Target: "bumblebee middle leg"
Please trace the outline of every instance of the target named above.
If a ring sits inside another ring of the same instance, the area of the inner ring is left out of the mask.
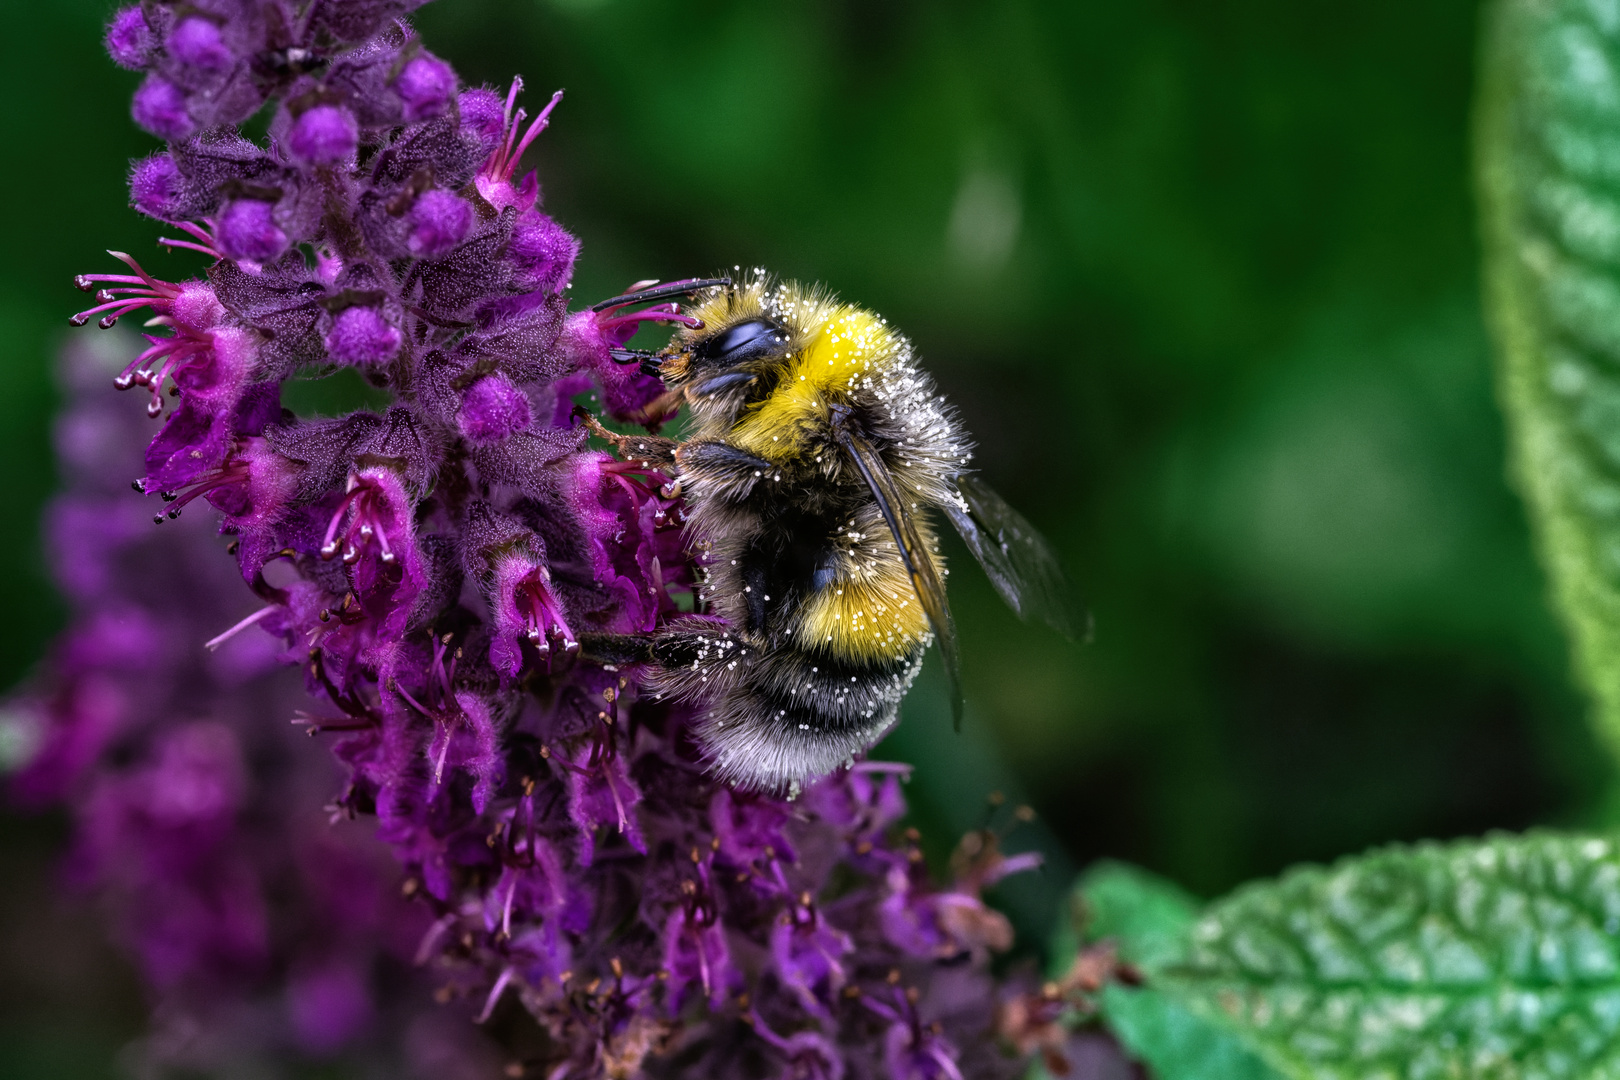
[[[781,477],[780,467],[723,442],[706,440],[694,440],[680,445],[674,454],[679,479],[687,488],[700,490],[704,495],[732,505],[740,504],[749,498],[757,486],[779,482]]]

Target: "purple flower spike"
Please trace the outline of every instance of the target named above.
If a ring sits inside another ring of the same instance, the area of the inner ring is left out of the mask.
[[[140,5],[136,4],[122,9],[115,13],[106,30],[104,44],[110,56],[119,66],[138,71],[149,64],[155,40]]]
[[[189,113],[186,97],[179,87],[156,75],[149,75],[135,94],[132,103],[132,116],[136,123],[148,131],[162,138],[173,140],[185,139],[197,129]]]
[[[444,255],[462,243],[471,229],[475,217],[471,205],[451,192],[435,189],[423,193],[415,202],[409,214],[411,229],[407,243],[412,255],[433,258]]]
[[[333,105],[317,105],[307,110],[294,121],[286,136],[286,144],[289,154],[299,163],[311,166],[333,165],[352,155],[358,146],[359,128],[354,115],[344,108]]]
[[[335,360],[341,363],[364,366],[385,363],[399,353],[403,339],[400,331],[388,322],[377,309],[366,306],[352,306],[338,313],[325,340],[326,352]]]
[[[407,122],[415,122],[440,116],[447,110],[455,91],[456,83],[455,74],[448,64],[434,56],[424,54],[411,59],[401,71],[392,86],[404,105],[404,115]]]
[[[16,798],[78,806],[74,872],[104,898],[169,1031],[141,1043],[339,1060],[364,1072],[397,1071],[396,1022],[410,1025],[405,1057],[436,1075],[496,1075],[465,1024],[525,1009],[547,1038],[519,1055],[529,1076],[773,1075],[808,1080],[876,1077],[1011,1080],[1068,1016],[1034,984],[998,992],[988,960],[1011,945],[1011,924],[983,899],[989,884],[1038,860],[1002,854],[989,828],[963,838],[945,886],[930,878],[915,831],[903,830],[905,765],[858,761],[792,800],[729,790],[711,774],[691,733],[702,705],[661,693],[646,662],[666,631],[730,650],[737,635],[699,587],[703,569],[680,486],[651,464],[589,449],[572,403],[590,394],[620,421],[638,422],[665,388],[623,352],[637,331],[690,327],[696,317],[673,302],[567,310],[579,242],[543,208],[537,176],[520,165],[560,100],[529,117],[516,79],[505,92],[465,89],[402,19],[420,0],[161,2],[119,12],[107,34],[115,58],[149,72],[131,107],[141,125],[174,141],[130,171],[131,204],[179,232],[161,242],[214,260],[194,281],[160,281],[121,253],[122,273],[81,274],[75,284],[95,297],[71,322],[147,320],[113,384],[140,394],[155,425],[99,399],[78,405],[57,438],[76,491],[51,513],[54,563],[79,613],[41,685],[8,709],[37,745],[12,785]],[[353,366],[390,405],[323,419],[283,409],[282,383],[335,365]],[[149,1071],[286,1072],[285,1062],[157,1062]],[[267,106],[275,115],[268,147],[237,126]],[[338,776],[284,746],[290,730],[300,751],[329,742]],[[153,589],[153,568],[184,566],[186,590]],[[1045,1003],[997,1021],[999,1001]],[[435,1021],[429,992],[464,1009]],[[70,384],[106,390],[103,369]]]
[[[280,257],[289,247],[289,237],[274,221],[273,204],[258,199],[245,198],[234,200],[226,205],[217,223],[216,236],[222,254],[230,258],[260,263],[270,262]]]
[[[218,73],[229,69],[234,63],[234,57],[224,42],[218,25],[208,18],[192,15],[180,19],[169,33],[166,44],[169,54],[181,63],[205,73]]]

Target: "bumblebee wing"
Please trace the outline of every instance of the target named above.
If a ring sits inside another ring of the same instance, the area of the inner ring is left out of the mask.
[[[963,504],[946,503],[946,513],[1007,604],[1024,620],[1038,619],[1073,641],[1089,641],[1092,630],[1091,616],[1064,573],[1050,545],[1028,521],[974,474],[963,474],[956,479]]]
[[[943,585],[916,529],[912,514],[881,455],[861,435],[841,428],[836,431],[836,437],[870,488],[882,515],[896,541],[917,595],[931,624],[939,644],[949,684],[954,724],[960,729],[963,705],[959,674],[959,656],[955,632]]]

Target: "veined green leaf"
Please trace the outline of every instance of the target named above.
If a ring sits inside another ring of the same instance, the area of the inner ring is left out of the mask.
[[[1620,7],[1612,0],[1500,0],[1488,11],[1476,124],[1477,165],[1485,244],[1487,309],[1500,354],[1499,385],[1511,435],[1514,474],[1526,501],[1558,604],[1574,639],[1577,669],[1594,696],[1599,725],[1610,746],[1620,753]]]
[[[1620,845],[1610,839],[1537,833],[1452,844],[1392,848],[1345,860],[1331,868],[1304,868],[1244,889],[1210,906],[1191,929],[1185,959],[1156,971],[1151,985],[1204,1018],[1230,1027],[1285,1074],[1316,1080],[1418,1080],[1466,1078],[1603,1080],[1620,1076]]]

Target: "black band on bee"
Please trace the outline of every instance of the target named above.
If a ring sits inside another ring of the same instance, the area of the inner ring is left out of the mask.
[[[653,287],[611,298],[593,305],[589,310],[596,312],[627,305],[670,299],[713,287],[730,287],[733,281],[728,277],[704,279],[690,279]]]

